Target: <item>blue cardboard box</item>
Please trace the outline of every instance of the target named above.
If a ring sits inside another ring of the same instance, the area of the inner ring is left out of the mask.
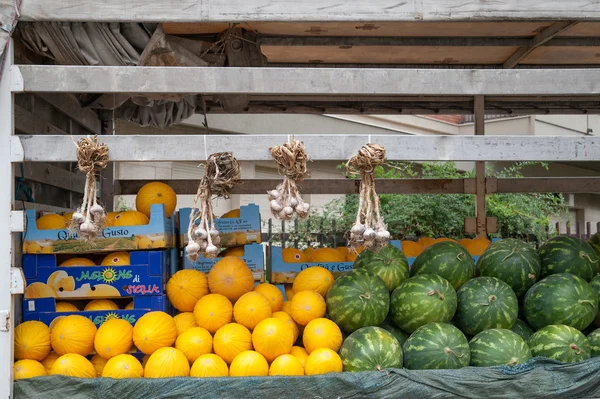
[[[172,308],[166,296],[164,295],[156,295],[152,296],[137,296],[119,301],[128,303],[133,299],[133,309],[129,310],[124,309],[114,310],[88,311],[83,310],[76,312],[56,312],[56,298],[23,299],[23,321],[29,321],[34,320],[42,322],[49,326],[58,317],[74,314],[80,315],[89,318],[98,327],[107,320],[113,318],[120,318],[128,321],[133,325],[141,317],[145,314],[152,311],[161,311],[173,314]],[[85,305],[85,301],[69,301],[76,304],[82,309]],[[121,303],[123,308],[126,304]]]
[[[23,255],[23,271],[26,281],[25,298],[29,299],[46,298],[44,297],[71,299],[92,298],[114,298],[141,295],[161,295],[165,293],[165,286],[170,275],[171,264],[177,261],[176,249],[170,250],[140,251],[130,252],[130,266],[80,266],[58,267],[57,256],[52,254],[28,255]]]
[[[220,234],[221,241],[219,247],[228,247],[239,246],[251,243],[261,243],[261,220],[259,208],[256,204],[250,204],[245,206],[240,207],[240,218],[219,218],[215,219],[215,226]],[[189,220],[191,212],[191,208],[181,208],[179,211],[179,220],[178,224],[179,228],[179,243],[181,247],[187,246],[188,240],[187,233],[189,224]]]
[[[301,271],[309,267],[318,266],[325,268],[332,272],[336,277],[347,271],[352,270],[353,266],[353,262],[317,262],[295,263],[286,263],[283,261],[282,248],[273,246],[271,249],[271,278],[270,282],[274,284],[293,283],[296,275]],[[389,243],[400,249],[401,245],[400,241],[394,240]]]
[[[163,204],[156,204],[152,206],[148,225],[110,227],[106,227],[100,235],[95,239],[87,242],[79,239],[78,235],[67,228],[59,230],[38,230],[36,224],[36,210],[26,210],[27,219],[26,226],[26,231],[23,235],[23,253],[35,254],[42,253],[48,254],[53,253],[88,253],[105,252],[121,250],[158,249],[175,247],[175,228],[174,217],[166,217]]]
[[[262,244],[252,244],[244,245],[244,255],[240,258],[247,264],[253,275],[256,281],[264,281],[265,275],[265,271],[264,250]],[[216,263],[223,258],[205,258],[201,256],[193,263],[187,258],[185,248],[183,250],[183,269],[195,269],[207,274]]]

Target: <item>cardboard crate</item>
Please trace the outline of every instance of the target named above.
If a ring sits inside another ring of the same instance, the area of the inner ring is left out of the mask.
[[[162,311],[173,315],[173,311],[168,299],[165,295],[156,295],[152,296],[137,296],[129,298],[122,298],[116,301],[123,307],[133,299],[134,309],[130,310],[121,309],[117,310],[85,311],[83,310],[75,312],[56,312],[56,298],[23,299],[23,321],[29,321],[34,320],[43,322],[48,326],[58,317],[74,314],[80,315],[89,318],[98,327],[107,320],[111,318],[120,318],[126,320],[134,325],[137,320],[145,314],[152,311]],[[85,305],[85,301],[68,301],[78,305],[82,310]]]
[[[95,239],[87,242],[79,239],[79,235],[66,228],[59,230],[38,230],[36,224],[37,217],[35,210],[26,210],[27,219],[26,231],[23,235],[23,252],[32,254],[41,253],[76,253],[80,254],[87,253],[107,252],[121,250],[156,249],[170,248],[175,247],[175,228],[174,217],[166,217],[163,204],[156,204],[152,206],[148,225],[132,226],[106,227],[100,235]]]
[[[249,244],[244,246],[244,256],[241,257],[250,269],[256,281],[264,281],[265,275],[264,247],[260,244]],[[207,274],[211,269],[213,265],[223,258],[205,258],[201,256],[193,263],[187,258],[185,248],[183,250],[183,260],[182,264],[184,269],[195,269]]]
[[[318,266],[323,267],[332,272],[336,277],[353,268],[353,262],[315,262],[293,263],[284,263],[282,255],[282,248],[273,246],[271,249],[271,277],[270,282],[274,284],[293,283],[296,275],[301,271],[309,267]],[[389,243],[400,249],[401,245],[400,241],[394,240]]]
[[[240,218],[221,218],[215,219],[215,225],[220,234],[221,241],[219,247],[230,247],[239,246],[252,243],[261,243],[261,220],[259,208],[256,204],[250,204],[245,206],[240,207]],[[191,208],[180,208],[178,216],[178,227],[179,243],[180,247],[185,247],[188,242],[187,234],[189,223],[189,219],[191,212]]]
[[[26,281],[26,287],[25,298],[30,299],[49,297],[55,297],[61,299],[110,298],[128,297],[136,295],[161,295],[165,293],[165,286],[171,273],[172,264],[178,262],[176,249],[168,250],[144,251],[130,252],[130,266],[80,266],[58,267],[57,254],[23,255],[23,271]]]

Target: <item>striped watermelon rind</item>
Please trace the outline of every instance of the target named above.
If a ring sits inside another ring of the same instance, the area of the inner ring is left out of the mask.
[[[539,278],[541,267],[539,256],[536,250],[530,245],[521,240],[508,238],[493,243],[483,254],[479,259],[477,263],[477,268],[479,276],[488,276],[495,277],[509,284],[518,297],[524,295],[527,291]]]
[[[382,328],[369,326],[361,328],[353,332],[343,343],[339,352],[343,365],[343,371],[355,372],[366,371],[380,371],[389,368],[402,368],[403,362],[402,348],[396,338],[389,332]]]
[[[568,273],[576,275],[589,282],[595,276],[599,274],[599,260],[598,256],[591,246],[585,241],[575,237],[559,236],[561,237],[555,237],[548,241],[539,248],[539,252],[541,264],[541,279],[553,274],[564,273]]]
[[[588,360],[591,356],[591,348],[587,337],[575,328],[565,325],[550,325],[542,328],[533,334],[530,339],[529,344],[533,356],[540,356],[566,363],[573,363]]]
[[[600,308],[600,276],[596,276],[590,281],[590,285],[592,289],[596,292],[598,299],[598,307]],[[593,323],[594,323],[595,326],[600,327],[600,310],[599,308],[597,313]]]
[[[408,339],[409,335],[394,325],[391,319],[387,318],[379,327],[384,329],[390,333],[396,338],[400,345],[402,347],[406,341]]]
[[[383,280],[390,292],[394,290],[398,285],[409,277],[409,267],[407,259],[401,250],[389,244],[375,251],[366,249],[361,252],[353,264],[353,269],[365,269],[375,273]]]
[[[584,280],[574,275],[565,273],[551,275],[541,280],[531,287],[525,296],[524,305],[527,322],[536,330],[548,325],[564,324],[582,330],[589,326],[597,315],[598,307],[598,296],[592,287]]]
[[[402,330],[406,332],[411,333],[421,326],[431,322],[447,322],[451,320],[456,312],[457,304],[457,296],[455,290],[449,282],[440,276],[432,274],[425,274],[412,277],[400,284],[393,292],[391,296],[390,311],[394,324]]]
[[[600,258],[600,232],[596,232],[588,241],[588,243],[592,248],[598,257]]]
[[[472,257],[466,249],[455,242],[446,241],[434,244],[427,248],[417,257],[412,265],[411,273],[413,276],[423,274],[436,274],[444,278],[450,282],[455,289],[459,288],[466,282],[472,278],[474,274],[474,262]]]
[[[489,329],[481,332],[471,339],[469,343],[471,356],[470,365],[478,367],[503,366],[512,366],[524,363],[532,358],[532,354],[525,340],[515,332],[505,329]]]
[[[511,332],[512,331],[516,333],[520,336],[527,342],[530,338],[531,336],[534,332],[532,328],[524,321],[520,319],[517,319],[511,328]]]
[[[464,335],[459,329],[448,323],[429,323],[417,329],[409,338],[405,343],[403,347],[404,361],[404,368],[415,370],[424,369],[457,369],[468,366],[470,362],[470,350],[468,342]]]
[[[484,330],[496,328],[510,329],[516,321],[518,313],[518,303],[516,295],[508,284],[494,277],[478,277],[467,282],[457,291],[458,301],[458,306],[454,320],[455,320],[459,328],[467,334],[474,336]]]
[[[600,329],[595,329],[597,330],[592,331],[587,337],[590,344],[591,353],[591,357],[600,357]]]
[[[362,269],[358,269],[347,272],[336,280],[326,295],[327,314],[340,328],[348,333],[352,333],[360,328],[368,326],[377,326],[383,322],[389,313],[390,299],[389,291],[381,278],[372,272]]]

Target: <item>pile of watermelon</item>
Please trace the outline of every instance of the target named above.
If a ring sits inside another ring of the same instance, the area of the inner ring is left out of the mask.
[[[575,237],[555,237],[538,248],[517,239],[503,239],[492,244],[475,263],[470,255],[458,244],[450,241],[434,244],[418,256],[410,268],[403,252],[390,245],[376,251],[365,250],[358,257],[352,270],[336,280],[326,296],[327,314],[344,332],[345,339],[339,353],[342,359],[344,371],[370,371],[391,368],[424,369],[454,369],[470,366],[512,366],[526,362],[533,357],[541,356],[562,362],[579,362],[600,354],[600,317],[599,306],[600,286],[599,265],[600,237],[596,236],[588,243]]]

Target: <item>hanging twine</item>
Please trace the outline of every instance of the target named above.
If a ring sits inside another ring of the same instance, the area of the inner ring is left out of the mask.
[[[201,179],[191,212],[187,235],[189,243],[186,248],[187,258],[194,262],[202,252],[208,258],[217,257],[220,240],[219,233],[215,227],[212,203],[213,196],[226,199],[230,197],[230,191],[240,182],[241,172],[240,165],[231,152],[213,153],[208,157],[205,167],[204,175]]]
[[[81,138],[76,144],[77,150],[77,164],[78,168],[81,172],[86,174],[86,180],[83,200],[82,204],[73,215],[70,229],[77,232],[82,240],[86,241],[93,240],[104,229],[106,216],[105,208],[98,203],[96,186],[97,176],[107,165],[109,161],[109,150],[105,143],[100,142],[97,136],[91,137]]]
[[[304,143],[296,140],[292,137],[290,142],[270,148],[271,154],[275,162],[278,166],[279,173],[284,176],[282,183],[278,185],[276,189],[268,192],[272,215],[276,218],[282,220],[290,220],[294,214],[301,218],[305,218],[309,215],[310,205],[304,202],[297,187],[297,183],[303,181],[308,176],[307,165],[308,158],[306,154]]]
[[[384,147],[376,144],[366,144],[359,151],[357,155],[353,157],[347,162],[346,167],[350,174],[361,177],[359,200],[359,205],[355,221],[351,229],[350,240],[350,244],[353,249],[363,245],[370,249],[377,249],[386,245],[390,239],[390,234],[381,215],[380,208],[379,198],[375,190],[375,185],[374,172],[376,167],[385,163],[386,152]]]

